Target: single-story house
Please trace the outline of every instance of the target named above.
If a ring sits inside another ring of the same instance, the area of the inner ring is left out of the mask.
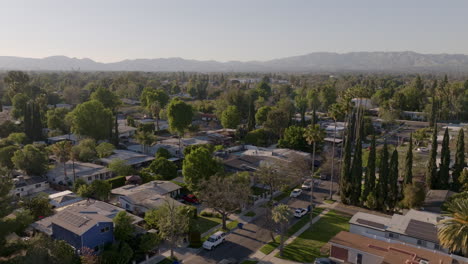
[[[45,178],[38,176],[30,176],[20,175],[13,179],[14,187],[11,192],[13,196],[14,195],[18,197],[23,197],[33,195],[38,193],[43,192],[49,189],[49,184]]]
[[[135,151],[121,150],[118,149],[113,151],[113,154],[107,157],[99,159],[99,163],[106,166],[110,164],[112,161],[117,160],[122,160],[126,162],[126,164],[136,168],[143,167],[147,166],[148,165],[155,159],[154,156],[149,156],[144,154],[133,152]]]
[[[134,152],[146,154],[151,156],[155,156],[157,152],[160,148],[163,148],[169,151],[169,153],[173,156],[178,156],[179,152],[179,147],[178,145],[166,144],[156,144],[151,146],[147,146],[146,149],[146,153],[144,153],[145,150],[143,146],[139,144],[135,144],[133,145],[127,146],[127,150],[134,151]]]
[[[441,264],[464,263],[455,261],[456,256],[452,256],[440,251],[434,251],[421,248],[388,240],[384,240],[363,236],[345,231],[341,231],[328,242],[331,246],[330,251],[330,258],[340,263],[367,264],[400,264],[405,263],[410,264],[427,264],[434,263]],[[464,259],[460,256],[459,260]]]
[[[401,117],[407,119],[417,121],[422,121],[426,120],[427,114],[423,112],[407,111],[402,111],[401,113]]]
[[[128,185],[114,189],[110,192],[114,195],[118,195],[118,199],[120,206],[126,210],[136,214],[142,214],[151,209],[157,208],[168,202],[178,205],[182,204],[173,199],[180,194],[181,186],[169,181],[153,181],[148,183],[140,185]]]
[[[448,198],[455,194],[455,192],[448,190],[429,190],[426,195],[425,200],[423,204],[423,210],[426,211],[434,213],[442,213],[441,207],[445,202]]]
[[[49,195],[49,202],[52,206],[54,208],[59,208],[70,205],[72,204],[83,200],[83,198],[82,198],[76,194],[68,190],[67,190],[65,191],[64,191],[52,194]]]
[[[46,175],[49,181],[49,182],[62,185],[65,185],[69,183],[74,183],[74,178],[79,179],[83,179],[86,183],[90,184],[95,180],[103,180],[108,179],[112,177],[112,172],[104,166],[92,163],[76,162],[68,161],[65,165],[67,176],[65,176],[64,168],[62,163],[57,163],[56,167],[48,171]]]
[[[54,144],[61,141],[69,141],[74,145],[76,145],[80,140],[80,139],[77,135],[73,134],[68,134],[64,135],[61,135],[47,138],[47,143],[50,144]]]

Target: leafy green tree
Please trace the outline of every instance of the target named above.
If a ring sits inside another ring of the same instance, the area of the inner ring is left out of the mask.
[[[207,208],[211,208],[222,216],[222,228],[227,231],[226,221],[229,215],[233,213],[237,210],[242,209],[248,202],[250,194],[250,177],[244,178],[242,174],[235,174],[230,176],[216,175],[201,182],[201,186],[205,186],[199,190],[199,197],[202,202]]]
[[[62,163],[65,179],[68,179],[67,173],[66,164],[70,159],[71,152],[72,146],[70,142],[68,141],[61,141],[52,145],[50,148],[52,152],[57,159],[58,162]],[[77,179],[73,179],[74,182]]]
[[[458,179],[460,186],[460,190],[463,192],[467,192],[468,190],[468,169],[464,169],[460,175],[460,177]]]
[[[173,132],[178,133],[179,137],[179,154],[181,151],[181,146],[180,139],[183,135],[186,129],[191,125],[193,116],[193,112],[192,107],[179,99],[175,98],[176,99],[172,99],[167,108],[167,114],[169,125],[170,130]]]
[[[428,166],[426,174],[426,184],[429,189],[433,189],[437,188],[437,167],[436,163],[437,153],[437,145],[438,147],[437,138],[437,124],[433,129],[432,141],[430,155],[428,163]]]
[[[308,150],[308,144],[304,137],[305,130],[303,127],[295,126],[291,126],[287,128],[286,128],[284,132],[283,136],[278,142],[278,146],[281,148],[286,148],[304,151]]]
[[[182,171],[184,176],[184,180],[188,187],[192,191],[196,191],[200,188],[199,184],[202,180],[207,179],[214,175],[223,171],[223,167],[219,161],[213,157],[211,153],[208,149],[204,148],[198,148],[193,151],[188,155],[186,155],[183,164]]]
[[[161,147],[162,148],[159,148],[156,152],[155,158],[156,156],[156,158],[160,158],[160,157],[168,159],[172,157],[171,153],[166,149]]]
[[[45,151],[34,145],[29,144],[25,146],[22,150],[17,150],[12,157],[12,161],[16,168],[25,171],[29,175],[42,175],[47,172],[48,166],[48,158]]]
[[[284,130],[288,127],[290,120],[290,118],[289,113],[277,108],[275,108],[268,112],[267,119],[265,123],[264,121],[264,128],[270,131],[275,135],[278,137],[282,136]]]
[[[83,162],[89,162],[93,161],[97,158],[96,143],[94,139],[82,139],[78,144],[78,145],[72,147],[72,158],[73,160],[73,156],[79,160]]]
[[[365,173],[365,181],[364,188],[362,194],[362,201],[366,201],[369,197],[370,192],[374,192],[372,195],[374,199],[375,195],[375,185],[376,177],[375,173],[376,167],[376,142],[375,133],[372,137],[369,154],[367,163],[367,167]],[[375,203],[375,198],[374,201]]]
[[[224,111],[223,112],[221,118],[221,123],[224,128],[228,128],[235,129],[240,123],[240,114],[236,106],[228,106],[226,110]]]
[[[115,146],[113,144],[105,142],[101,142],[96,148],[96,151],[99,158],[104,158],[109,156],[112,155],[114,150],[115,150]]]
[[[136,141],[140,144],[142,148],[142,152],[146,154],[149,152],[148,147],[152,145],[156,140],[156,137],[153,132],[145,131],[141,130],[143,131],[138,131],[135,136]]]
[[[272,215],[273,221],[279,225],[280,241],[280,256],[283,256],[284,240],[285,235],[287,230],[290,218],[292,214],[290,209],[288,205],[284,204],[281,204],[274,207],[273,207],[272,211]]]
[[[41,194],[31,198],[26,198],[23,202],[23,207],[29,210],[35,219],[41,219],[41,218],[49,216],[53,214],[53,210],[52,207],[49,202],[48,196],[45,194]]]
[[[111,110],[105,108],[103,104],[95,99],[90,101],[86,102],[79,105],[71,112],[67,115],[67,119],[71,122],[71,128],[72,132],[81,136],[90,137],[96,140],[110,139],[110,135],[109,131],[111,131],[112,125],[112,114]]]
[[[265,81],[261,81],[261,82],[257,84],[256,91],[258,95],[258,96],[262,97],[266,99],[269,97],[270,97],[271,93],[272,93],[270,85],[266,82]]]
[[[268,132],[263,129],[258,129],[248,132],[244,139],[244,140],[246,144],[250,144],[256,146],[267,146],[269,141],[269,139]]]
[[[77,190],[78,195],[83,198],[89,199],[92,198],[94,190],[93,190],[92,186],[85,184],[81,184],[83,185],[78,185]]]
[[[156,174],[158,179],[165,180],[170,180],[174,179],[177,175],[177,167],[174,163],[163,157],[160,157],[154,160],[153,160],[149,167],[149,169],[152,173]]]
[[[379,179],[377,185],[377,193],[376,191],[377,199],[377,208],[381,210],[386,210],[385,206],[385,202],[388,198],[389,173],[389,163],[388,158],[389,156],[387,143],[385,142],[382,150],[381,151],[380,157],[379,172]]]
[[[159,231],[160,237],[168,241],[172,259],[174,256],[174,249],[177,243],[182,237],[186,235],[189,230],[189,217],[172,202],[166,200],[166,203],[153,213],[149,213],[156,216],[153,218],[145,218],[146,222],[151,226],[155,226]],[[150,221],[158,219],[156,222]]]
[[[146,253],[151,251],[152,250],[160,244],[161,240],[160,236],[156,233],[151,233],[149,232],[141,236],[140,242],[139,245],[139,251]]]
[[[106,181],[100,180],[95,180],[89,185],[83,185],[79,186],[78,191],[78,193],[81,197],[90,199],[89,198],[93,197],[100,200],[107,200],[110,194],[110,192],[112,188],[111,184]]]
[[[410,137],[408,145],[408,149],[406,154],[405,163],[405,167],[404,176],[403,185],[412,184],[412,179],[413,177],[412,172],[413,162],[412,143],[412,134],[410,134]]]
[[[11,191],[14,185],[13,184],[10,173],[0,168],[0,227],[0,250],[2,247],[2,245],[5,245],[5,238],[10,232],[11,227],[7,221],[6,216],[10,214],[15,208],[13,201],[13,197]]]
[[[105,250],[104,251],[101,256],[101,263],[104,264],[127,264],[132,260],[134,253],[132,249],[127,242],[120,242],[112,244],[110,248]]]
[[[65,119],[66,115],[70,112],[67,108],[55,108],[47,111],[46,116],[48,129],[53,130],[59,131],[61,133],[68,133],[70,128],[68,124]]]
[[[100,102],[104,107],[113,111],[114,111],[115,108],[121,104],[121,102],[119,98],[115,93],[110,90],[103,87],[98,87],[90,96],[91,100],[95,100]]]
[[[28,74],[21,71],[9,71],[5,77],[4,78],[4,82],[8,88],[7,93],[8,97],[9,95],[10,100],[14,100],[12,98],[16,95],[20,93],[26,92],[29,81],[30,83],[30,78]]]
[[[387,200],[387,205],[390,210],[394,210],[395,207],[399,199],[398,180],[398,153],[396,149],[393,152],[390,160],[388,177],[389,183],[388,193]]]
[[[132,223],[133,222],[133,218],[124,211],[120,211],[113,219],[114,225],[114,235],[117,240],[122,241],[128,241],[131,237],[135,229],[135,228]]]
[[[446,128],[442,142],[441,157],[440,169],[439,169],[437,189],[446,189],[449,187],[450,169],[450,156],[449,141],[449,137],[448,128]]]
[[[147,106],[145,107],[151,112],[153,116],[156,120],[156,127],[159,132],[159,119],[160,111],[167,105],[169,101],[169,97],[165,91],[161,89],[153,89],[145,88],[143,92],[142,93],[140,100],[143,106]]]
[[[80,259],[73,248],[66,242],[62,240],[56,240],[44,235],[40,234],[35,236],[30,240],[27,243],[26,249],[18,256],[11,263],[24,263],[47,264],[59,264],[63,263],[78,264],[80,263]]]
[[[402,207],[407,208],[417,208],[423,205],[423,203],[425,199],[425,192],[424,187],[420,184],[416,182],[413,183],[404,185],[403,190],[403,199],[401,202]]]
[[[456,148],[455,161],[453,168],[452,175],[452,184],[451,189],[454,191],[459,191],[461,186],[459,178],[466,164],[465,159],[465,149],[464,134],[464,130],[460,129],[458,136]]]
[[[255,115],[255,120],[257,125],[263,125],[267,120],[268,114],[272,109],[271,107],[267,106],[263,106],[258,109],[256,114]]]
[[[17,119],[24,119],[26,112],[26,106],[28,102],[30,99],[27,95],[22,93],[17,93],[12,99],[12,116]]]
[[[127,162],[121,159],[116,159],[112,161],[111,161],[108,166],[110,171],[112,171],[115,175],[120,176],[126,176],[130,175],[134,173],[134,168],[133,170],[132,166],[128,165]]]
[[[7,139],[18,145],[21,145],[25,143],[27,139],[27,137],[25,133],[21,132],[15,132],[10,134]]]
[[[14,145],[9,145],[11,146],[7,146],[0,149],[0,166],[6,168],[10,169],[10,170],[14,168],[15,165],[14,164],[12,160],[12,158],[15,152],[19,150],[19,147]]]
[[[301,95],[297,95],[295,98],[295,106],[297,110],[301,116],[301,125],[304,126],[305,126],[306,121],[305,118],[305,114],[307,110],[308,102],[307,98],[305,96]]]
[[[43,138],[42,131],[43,127],[42,126],[42,112],[38,103],[34,101],[29,101],[26,105],[25,109],[24,118],[24,129],[25,133],[30,140],[33,141],[38,141],[42,139]]]

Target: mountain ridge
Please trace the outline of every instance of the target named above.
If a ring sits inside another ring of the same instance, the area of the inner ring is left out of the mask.
[[[371,72],[459,72],[468,73],[468,55],[443,53],[439,54],[423,54],[412,51],[390,52],[364,52],[335,53],[331,52],[316,52],[303,55],[286,57],[263,61],[233,61],[221,62],[214,60],[196,60],[177,57],[146,59],[126,59],[121,61],[106,63],[95,61],[89,58],[80,58],[58,55],[41,58],[29,58],[10,56],[0,56],[0,70],[52,71],[130,71],[163,72],[185,71],[190,72],[340,72],[344,71]]]

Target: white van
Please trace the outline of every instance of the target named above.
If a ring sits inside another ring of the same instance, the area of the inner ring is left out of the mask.
[[[226,234],[220,230],[209,237],[203,244],[203,248],[208,249],[206,250],[211,250],[215,247],[221,244],[224,241]]]

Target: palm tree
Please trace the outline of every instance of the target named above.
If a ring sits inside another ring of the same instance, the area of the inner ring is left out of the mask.
[[[140,131],[136,133],[135,138],[138,143],[141,144],[142,148],[142,152],[146,154],[148,153],[148,146],[152,144],[152,143],[156,141],[156,138],[152,132],[146,131]]]
[[[51,150],[56,157],[58,162],[62,163],[63,165],[65,179],[68,180],[66,165],[66,164],[70,159],[70,155],[72,146],[70,142],[68,141],[60,141],[51,146]]]
[[[154,118],[156,119],[156,131],[159,131],[159,114],[161,110],[161,106],[159,102],[158,101],[154,101],[149,107],[150,110],[153,117]]]
[[[272,210],[272,218],[275,223],[279,225],[280,231],[280,256],[284,255],[283,254],[284,240],[284,235],[287,229],[290,217],[291,217],[291,210],[288,205],[284,204],[279,204],[281,205],[275,206]]]
[[[449,203],[447,211],[449,211],[447,215],[452,217],[439,222],[438,237],[441,245],[446,248],[453,252],[461,252],[464,256],[468,256],[468,198],[459,198]]]
[[[332,146],[332,153],[331,157],[332,161],[331,162],[331,181],[329,199],[332,199],[333,182],[334,178],[334,170],[335,144],[337,128],[337,120],[343,116],[343,111],[342,107],[338,104],[334,104],[330,106],[329,111],[329,115],[334,121],[334,130]]]
[[[308,125],[303,135],[306,140],[308,144],[313,146],[312,161],[312,166],[311,177],[312,181],[311,192],[310,196],[311,210],[312,210],[314,206],[313,203],[313,191],[314,185],[313,180],[315,164],[314,165],[315,161],[316,143],[320,142],[324,139],[325,135],[325,132],[320,128],[321,127],[317,124],[313,125]],[[313,217],[311,213],[311,215],[311,224]]]

